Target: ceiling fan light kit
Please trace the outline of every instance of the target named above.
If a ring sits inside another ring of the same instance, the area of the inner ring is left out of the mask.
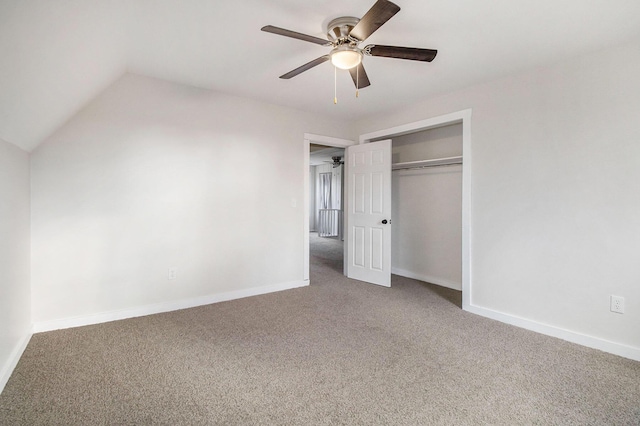
[[[368,87],[370,83],[362,62],[364,55],[430,62],[435,58],[438,50],[417,48],[374,45],[368,45],[361,49],[358,45],[400,11],[400,7],[388,0],[378,0],[361,19],[353,17],[341,17],[331,20],[327,26],[327,41],[320,38],[269,25],[262,27],[262,31],[293,38],[333,48],[331,52],[307,63],[281,76],[282,79],[289,79],[320,64],[330,60],[334,67],[349,71],[356,88],[356,98],[358,94],[358,89]],[[338,98],[334,97],[335,104]]]
[[[330,54],[332,64],[336,67],[341,69],[346,70],[356,67],[362,62],[362,53],[358,48],[346,45],[342,45],[333,49]]]

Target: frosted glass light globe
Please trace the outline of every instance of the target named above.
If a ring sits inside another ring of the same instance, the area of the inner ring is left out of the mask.
[[[362,59],[362,53],[356,48],[348,46],[340,46],[331,51],[331,60],[332,64],[338,68],[343,69],[349,69],[353,68],[357,66],[361,63]]]

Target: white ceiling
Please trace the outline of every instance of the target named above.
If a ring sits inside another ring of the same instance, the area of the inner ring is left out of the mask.
[[[311,166],[327,164],[333,164],[332,157],[337,156],[344,157],[345,148],[323,147],[317,146],[317,149],[310,151],[310,164]]]
[[[335,17],[349,15],[361,17],[375,0],[262,0],[223,1],[195,0],[0,0],[0,137],[30,151],[106,87],[127,71],[266,101],[329,116],[355,119],[389,110],[425,98],[583,54],[594,53],[593,61],[598,61],[598,51],[640,37],[640,0],[395,0],[402,10],[364,43],[433,48],[440,50],[433,63],[366,57],[364,61],[372,86],[360,91],[360,98],[355,100],[353,83],[346,70],[338,73],[338,105],[333,104],[333,69],[327,62],[290,80],[280,80],[278,76],[328,52],[328,48],[259,31],[262,26],[269,24],[324,38],[324,25]]]

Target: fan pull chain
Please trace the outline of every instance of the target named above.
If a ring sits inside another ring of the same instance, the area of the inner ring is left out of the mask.
[[[357,66],[356,71],[356,98],[360,97],[359,96],[359,66]]]
[[[334,66],[334,104],[337,104],[337,67]]]

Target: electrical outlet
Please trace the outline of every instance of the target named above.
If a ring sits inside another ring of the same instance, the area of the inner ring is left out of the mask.
[[[177,276],[177,268],[173,267],[172,267],[168,269],[168,280],[175,280]]]
[[[610,310],[613,312],[624,314],[624,298],[620,296],[611,295],[610,304]]]

